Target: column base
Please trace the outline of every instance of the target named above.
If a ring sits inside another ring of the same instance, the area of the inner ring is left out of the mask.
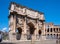
[[[16,33],[9,33],[9,40],[14,41],[16,40]]]

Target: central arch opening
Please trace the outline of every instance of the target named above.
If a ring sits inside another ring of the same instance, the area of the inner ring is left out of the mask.
[[[29,29],[28,33],[29,31],[29,35],[27,37],[28,40],[31,40],[32,38],[33,33],[34,35],[35,28],[33,24],[34,23],[29,22],[31,23],[28,23]]]
[[[17,35],[16,34],[16,39],[19,40],[21,39],[22,31],[22,30],[19,26],[16,31]]]

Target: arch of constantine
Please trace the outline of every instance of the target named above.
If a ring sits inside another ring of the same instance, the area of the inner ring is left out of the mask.
[[[12,40],[29,40],[34,39],[35,40],[44,39],[45,37],[44,38],[45,32],[45,22],[44,13],[31,9],[24,6],[22,6],[13,2],[10,4],[9,11],[9,17],[8,15],[9,21],[9,39]]]

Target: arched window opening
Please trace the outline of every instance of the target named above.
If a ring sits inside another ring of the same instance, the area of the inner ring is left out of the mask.
[[[48,35],[47,33],[46,38],[49,39],[49,34]]]
[[[55,33],[55,29],[54,27],[54,31]]]
[[[57,35],[57,40],[58,38],[58,33]]]
[[[60,33],[60,29],[59,27],[59,31]]]
[[[52,32],[52,28],[51,27],[50,32]]]
[[[56,28],[56,29],[58,33],[58,28]]]

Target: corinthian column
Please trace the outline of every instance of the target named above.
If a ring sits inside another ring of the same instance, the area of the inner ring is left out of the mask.
[[[14,15],[14,17],[13,16],[13,15],[9,18],[13,18],[14,19],[9,20],[13,22],[10,23],[10,29],[9,27],[10,32],[9,30],[9,36],[10,40],[14,41],[15,39],[16,41],[16,31],[15,33],[16,27],[16,15]]]
[[[26,33],[26,18],[25,16],[24,23],[24,28],[23,31],[24,29],[23,37],[24,35],[24,40],[28,39],[27,38]]]

